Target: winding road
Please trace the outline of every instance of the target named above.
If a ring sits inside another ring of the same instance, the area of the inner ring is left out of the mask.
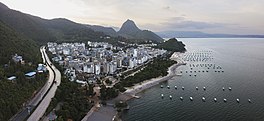
[[[58,86],[60,85],[61,81],[61,74],[59,70],[52,64],[46,53],[45,47],[41,47],[40,51],[41,51],[44,62],[46,62],[47,68],[49,71],[49,79],[47,87],[49,87],[50,88],[46,88],[46,93],[42,94],[42,97],[38,104],[35,106],[37,106],[33,113],[30,116],[27,121],[39,121],[44,114],[49,105],[51,101],[54,96]]]
[[[47,65],[47,69],[49,70],[49,77],[45,84],[31,100],[29,101],[28,102],[24,108],[10,119],[10,121],[21,121],[25,120],[28,116],[30,116],[32,110],[40,104],[40,103],[44,98],[47,93],[48,95],[48,92],[52,86],[55,79],[55,75],[56,75],[54,70],[58,70],[56,69],[53,70],[53,68],[56,68],[51,66],[50,67],[51,63],[45,51],[45,46],[42,46],[40,49],[41,55],[42,53],[43,63]],[[56,77],[58,81],[59,79],[60,81],[60,77]],[[60,76],[60,72],[56,72],[59,74],[56,74]],[[49,63],[46,63],[47,62]]]

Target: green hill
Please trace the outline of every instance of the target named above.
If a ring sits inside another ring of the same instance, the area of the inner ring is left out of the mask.
[[[179,42],[176,38],[173,38],[169,39],[169,40],[158,45],[159,48],[162,48],[169,51],[179,52],[183,52],[186,51],[185,46],[180,40]]]
[[[0,21],[0,61],[0,65],[2,66],[10,61],[12,57],[11,56],[15,54],[22,55],[24,59],[30,62],[35,62],[40,60],[40,54],[39,49],[37,45],[33,40],[27,39],[24,37],[23,37],[13,30],[5,25]]]
[[[31,97],[36,90],[43,86],[43,85],[46,80],[46,74],[37,74],[33,79],[27,79],[24,74],[30,71],[35,71],[37,63],[41,62],[41,58],[39,48],[35,42],[22,36],[4,24],[0,20],[0,78],[0,121],[6,121],[19,111],[18,110],[22,108],[24,103]],[[22,56],[25,61],[25,64],[15,63],[12,59],[12,55],[17,54]],[[12,82],[6,79],[11,76],[16,76],[16,80]],[[30,66],[28,62],[33,62]]]
[[[77,23],[74,22],[66,19],[61,18],[48,20],[49,19],[45,19],[27,14],[14,10],[10,9],[6,6],[0,2],[0,20],[7,25],[23,35],[32,39],[41,44],[45,44],[46,42],[55,41],[65,41],[86,40],[95,40],[101,37],[101,36],[105,36],[105,34],[101,32],[96,32],[85,25]]]

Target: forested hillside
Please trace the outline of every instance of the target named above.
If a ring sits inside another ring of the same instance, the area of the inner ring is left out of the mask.
[[[6,121],[19,111],[23,107],[23,103],[27,102],[34,94],[39,88],[43,86],[43,85],[46,80],[46,74],[44,73],[35,75],[35,78],[26,78],[25,73],[35,70],[37,65],[41,60],[39,49],[35,42],[20,35],[16,32],[7,26],[0,22],[0,78],[0,121]],[[26,64],[16,63],[12,60],[12,55],[17,54],[22,56]],[[12,81],[6,79],[11,76],[16,76],[16,80]]]

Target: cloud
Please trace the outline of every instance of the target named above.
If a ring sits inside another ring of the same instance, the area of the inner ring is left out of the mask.
[[[165,10],[170,10],[171,9],[170,6],[166,6],[162,8]]]
[[[49,19],[53,18],[62,17],[67,18],[80,23],[113,26],[121,26],[126,19],[132,19],[138,24],[140,28],[157,31],[181,29],[184,30],[199,30],[207,32],[210,31],[218,31],[240,33],[242,32],[247,33],[253,32],[264,33],[264,25],[262,21],[264,21],[264,0],[191,0],[116,0],[47,0],[43,1],[29,0],[0,0],[11,8],[27,13]],[[237,24],[237,26],[233,26],[232,24]],[[238,27],[243,26],[243,29]]]
[[[231,26],[239,26],[235,24],[220,23],[212,22],[196,21],[187,19],[185,16],[181,16],[179,17],[174,17],[166,19],[165,21],[158,24],[150,24],[140,25],[143,26],[145,28],[151,28],[155,31],[172,30],[199,30],[201,31],[211,29],[220,29],[225,28]]]
[[[166,22],[165,22],[161,24],[165,26],[163,27],[170,28],[178,28],[185,29],[183,28],[194,29],[202,29],[215,28],[224,27],[227,25],[222,23],[217,23],[205,22],[199,21],[187,20],[186,18],[182,17],[173,17],[175,18],[171,18]]]

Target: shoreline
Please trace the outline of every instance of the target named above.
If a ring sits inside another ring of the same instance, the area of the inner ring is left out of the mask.
[[[119,95],[115,100],[120,100],[127,101],[133,98],[141,98],[135,95],[137,94],[156,85],[157,85],[162,82],[169,80],[175,76],[176,76],[176,69],[180,66],[186,64],[181,61],[178,60],[178,58],[181,54],[182,53],[175,52],[170,58],[171,60],[178,61],[176,62],[178,63],[174,64],[168,68],[168,74],[166,76],[154,78],[147,80],[146,80],[131,87],[130,87],[124,92],[120,94]]]
[[[179,66],[184,65],[186,64],[179,60],[179,55],[180,57],[182,53],[174,52],[170,58],[170,59],[176,61],[177,63],[169,67],[167,71],[168,73],[167,75],[162,77],[162,76],[146,80],[133,86],[128,88],[125,92],[121,93],[115,98],[107,101],[107,106],[101,106],[98,112],[94,112],[89,116],[85,118],[90,119],[101,119],[97,116],[101,117],[102,112],[100,112],[100,109],[103,110],[111,105],[112,105],[117,101],[121,101],[119,100],[126,101],[131,100],[131,99],[136,98],[140,98],[141,97],[135,95],[137,94],[152,87],[157,85],[162,82],[167,81],[176,76],[176,70]],[[120,114],[113,108],[112,107],[109,111],[108,109],[107,117],[104,117],[105,120],[114,121],[122,121],[118,115]],[[112,116],[108,115],[111,114],[112,114]]]
[[[175,76],[176,76],[175,72],[176,68],[184,64],[178,63],[175,64],[169,67],[168,72],[169,73],[165,76],[161,77],[153,78],[149,80],[146,80],[140,83],[141,84],[136,84],[135,86],[131,87],[128,89],[123,93],[121,94],[128,95],[132,95],[130,96],[135,97],[137,98],[136,94],[137,94],[156,85],[157,85],[162,82],[169,80]]]

